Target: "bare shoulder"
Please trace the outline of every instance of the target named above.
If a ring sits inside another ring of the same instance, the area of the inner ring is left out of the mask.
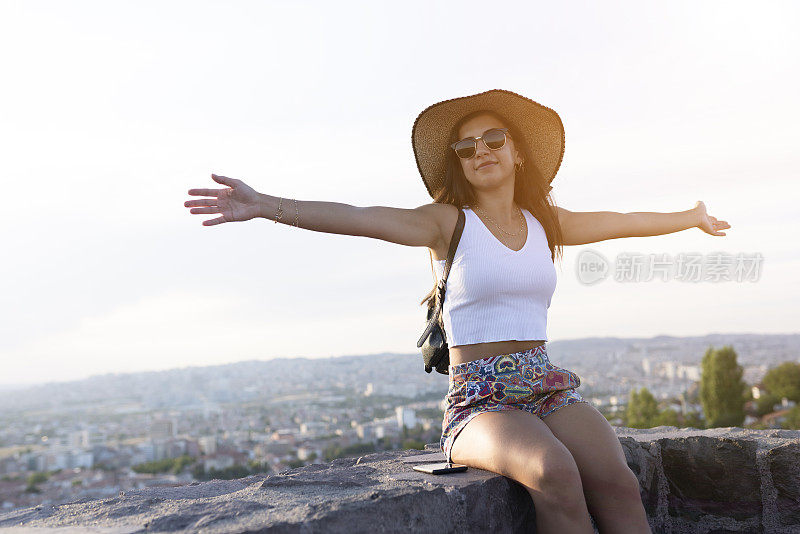
[[[563,224],[571,212],[562,207],[557,205],[558,204],[553,204],[553,206],[559,218],[559,223]]]
[[[557,215],[559,225],[562,229],[562,233],[568,227],[573,214],[573,212],[554,204],[554,208]]]
[[[445,260],[449,249],[450,241],[458,219],[458,208],[452,204],[436,203],[432,203],[425,206],[430,212],[437,222],[441,234],[439,242],[436,247],[431,249],[434,260]]]

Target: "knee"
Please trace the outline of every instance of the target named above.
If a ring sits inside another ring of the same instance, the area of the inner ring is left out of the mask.
[[[578,468],[572,456],[567,450],[566,454],[552,454],[541,468],[541,473],[538,486],[541,491],[542,500],[552,506],[563,508],[581,507],[585,504],[582,483]]]
[[[605,501],[611,500],[618,501],[640,500],[641,498],[639,481],[635,475],[625,463],[604,469],[600,472],[588,477],[584,481],[584,488],[587,494],[587,498],[598,497]]]
[[[620,466],[615,483],[610,486],[614,488],[616,496],[621,500],[631,499],[637,501],[641,500],[640,484],[636,476],[627,465]]]

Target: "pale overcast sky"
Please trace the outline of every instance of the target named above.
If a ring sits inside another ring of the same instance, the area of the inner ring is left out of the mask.
[[[205,227],[201,223],[218,215],[192,215],[183,205],[189,188],[220,187],[209,177],[212,172],[238,178],[264,193],[289,198],[411,208],[430,202],[414,163],[409,134],[417,113],[434,102],[496,88],[514,90],[558,111],[566,127],[566,152],[553,186],[557,204],[574,211],[682,211],[703,199],[711,214],[732,224],[725,237],[713,237],[695,229],[659,237],[620,239],[566,249],[548,319],[548,341],[591,336],[699,335],[717,332],[783,333],[798,332],[798,187],[800,103],[798,4],[793,2],[429,2],[293,2],[113,1],[30,2],[2,0],[0,4],[0,137],[3,169],[2,310],[0,317],[0,384],[69,380],[102,373],[160,369],[279,357],[404,352],[415,358],[425,313],[419,302],[433,284],[427,250],[370,239],[300,230],[263,219]],[[620,253],[761,253],[764,258],[758,282],[578,282],[575,258],[587,249],[613,260]]]

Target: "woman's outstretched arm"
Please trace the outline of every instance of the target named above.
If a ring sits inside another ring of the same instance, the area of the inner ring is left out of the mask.
[[[622,213],[606,211],[594,212],[572,212],[557,206],[559,220],[566,245],[578,245],[625,237],[641,237],[668,234],[696,227],[713,236],[726,236],[721,230],[731,228],[727,222],[708,215],[705,204],[699,200],[693,209],[669,213],[649,212],[640,212]]]
[[[189,189],[188,194],[210,198],[185,201],[184,205],[194,214],[221,214],[217,218],[203,221],[204,227],[229,222],[244,221],[259,217],[275,221],[280,202],[282,215],[277,222],[320,232],[370,237],[409,246],[427,246],[432,249],[440,244],[442,234],[440,226],[441,213],[446,206],[439,204],[428,204],[412,209],[381,206],[359,207],[343,203],[320,201],[299,200],[268,195],[257,192],[241,180],[212,174],[212,180],[229,187],[222,189]]]

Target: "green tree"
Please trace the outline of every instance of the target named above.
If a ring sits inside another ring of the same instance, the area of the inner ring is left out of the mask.
[[[623,420],[625,426],[632,428],[650,428],[653,426],[657,426],[658,408],[656,399],[648,389],[645,387],[637,392],[635,388],[631,390],[628,404],[624,412]]]
[[[188,455],[183,455],[176,458],[166,458],[161,460],[142,463],[132,466],[132,470],[138,473],[147,473],[151,474],[168,473],[178,474],[187,466],[193,464],[196,459]]]
[[[786,415],[786,420],[782,423],[782,428],[795,430],[800,429],[800,404],[794,406],[788,411]]]
[[[207,479],[212,479],[229,480],[242,478],[250,475],[251,473],[247,467],[242,465],[236,464],[219,470],[211,468],[206,475]]]
[[[762,379],[762,383],[768,392],[777,397],[779,402],[783,397],[796,402],[800,402],[800,363],[792,362],[784,362],[778,366],[769,370]]]
[[[270,464],[265,461],[251,460],[248,462],[248,466],[252,473],[253,474],[268,473],[272,472],[272,468]]]
[[[186,467],[191,465],[195,462],[195,458],[191,456],[187,455],[183,455],[174,459],[172,467],[170,468],[170,472],[174,474],[180,474]]]
[[[727,345],[719,349],[708,348],[702,360],[702,372],[700,390],[700,400],[704,410],[707,428],[734,426],[742,426],[745,417],[744,405],[748,392],[748,386],[742,379],[743,369],[737,362],[737,355],[732,346]]]
[[[407,439],[402,442],[402,449],[413,449],[424,450],[424,444],[421,440],[413,439]]]
[[[24,491],[28,493],[40,493],[40,489],[38,488],[37,484],[42,483],[47,481],[49,477],[47,473],[41,472],[34,472],[28,477],[27,481],[27,485]]]
[[[329,462],[335,459],[340,458],[358,456],[376,451],[374,443],[356,443],[345,447],[336,444],[328,446],[323,452],[323,456],[326,462]]]
[[[672,426],[679,427],[680,425],[678,414],[675,410],[671,408],[667,408],[659,413],[656,417],[654,426]]]
[[[199,462],[192,467],[192,475],[195,479],[202,480],[206,480],[206,474],[204,464],[201,462]]]
[[[687,412],[687,413],[683,418],[683,427],[694,428],[701,429],[706,427],[698,412],[692,410]]]
[[[774,412],[774,405],[780,403],[782,399],[770,392],[763,392],[758,399],[755,399],[756,407],[756,412],[758,417]]]
[[[27,478],[27,483],[32,486],[37,484],[42,483],[47,481],[49,477],[48,477],[47,473],[41,472],[34,472]]]

